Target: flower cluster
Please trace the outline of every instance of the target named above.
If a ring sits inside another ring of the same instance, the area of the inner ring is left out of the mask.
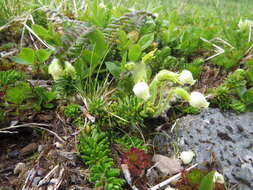
[[[76,74],[75,68],[72,65],[72,64],[66,61],[64,64],[64,69],[63,66],[59,63],[61,62],[57,59],[53,59],[53,60],[49,66],[48,69],[48,73],[52,75],[52,76],[55,81],[59,79],[64,76],[72,76],[70,77],[75,78]]]
[[[143,101],[148,101],[154,94],[156,92],[150,92],[150,88],[154,89],[157,85],[158,86],[160,82],[167,81],[174,83],[178,83],[180,85],[194,85],[196,81],[194,80],[191,72],[187,70],[183,70],[180,74],[176,73],[166,70],[161,70],[155,77],[150,86],[145,82],[141,81],[136,83],[133,88],[133,91],[135,95],[139,98],[145,100]],[[199,109],[203,108],[207,108],[209,105],[204,95],[199,92],[193,92],[189,94],[187,91],[182,88],[178,87],[179,88],[174,88],[174,91],[173,91],[176,96],[188,101],[191,106]]]

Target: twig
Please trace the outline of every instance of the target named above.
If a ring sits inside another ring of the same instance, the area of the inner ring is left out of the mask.
[[[59,164],[55,166],[43,179],[39,182],[38,187],[39,187],[46,183],[50,180],[50,178],[56,171],[59,167]]]
[[[49,45],[40,38],[31,28],[24,23],[25,28],[37,38],[43,45],[52,50],[55,49]]]
[[[6,132],[7,130],[20,128],[24,127],[37,128],[48,131],[48,132],[52,134],[59,140],[63,143],[65,143],[65,142],[59,135],[52,131],[46,128],[42,127],[39,126],[43,126],[47,127],[52,126],[52,125],[40,123],[26,123],[28,124],[24,124],[12,126],[0,129],[0,134],[2,131]]]
[[[4,58],[9,57],[18,52],[18,49],[15,49],[9,52],[1,52],[0,55],[0,59]]]
[[[59,188],[63,180],[63,175],[65,170],[63,169],[65,168],[62,168],[59,173],[59,178],[58,176],[57,181],[55,189],[56,190]]]
[[[205,61],[207,61],[211,59],[220,55],[221,54],[225,53],[225,50],[217,45],[204,38],[201,37],[199,38],[205,42],[209,43],[210,44],[215,48],[216,48],[216,51],[217,53],[205,59]]]
[[[171,128],[171,132],[173,132],[174,128],[176,127],[177,123],[179,120],[180,119],[176,119],[176,120],[172,126]]]
[[[162,182],[161,183],[154,186],[148,189],[151,190],[159,190],[159,189],[164,187],[164,186],[168,185],[172,182],[177,180],[180,179],[181,175],[181,173],[179,173],[166,180]],[[198,164],[196,164],[192,166],[185,170],[188,171],[196,167]]]
[[[138,188],[134,185],[132,183],[130,171],[129,172],[128,165],[126,164],[121,164],[121,167],[125,178],[127,182],[131,187],[133,190],[138,190]]]

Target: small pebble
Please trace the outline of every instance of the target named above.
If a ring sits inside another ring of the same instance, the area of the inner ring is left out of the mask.
[[[57,149],[62,149],[63,147],[63,145],[61,143],[57,142],[55,143],[54,144]]]
[[[8,153],[8,157],[13,159],[18,157],[20,153],[20,151],[19,150],[15,150],[13,151]]]
[[[19,163],[15,166],[14,173],[16,175],[24,172],[25,168],[25,164],[21,162]]]
[[[54,178],[50,180],[50,184],[56,184],[58,180]]]
[[[40,168],[37,170],[37,175],[40,176],[41,176],[45,173],[44,169]]]
[[[41,152],[43,150],[43,146],[41,145],[39,145],[37,149],[38,152]]]
[[[20,150],[20,155],[22,156],[26,156],[30,154],[31,154],[36,151],[38,145],[36,143],[32,143],[24,147]]]
[[[36,177],[33,179],[32,186],[35,187],[36,187],[41,179],[41,177]]]

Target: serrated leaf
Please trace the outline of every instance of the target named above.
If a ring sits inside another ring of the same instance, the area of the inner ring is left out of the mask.
[[[23,82],[21,83],[19,83],[16,87],[10,88],[7,89],[6,94],[6,101],[19,105],[27,98],[28,98],[30,94],[32,89],[31,88],[28,83]]]
[[[243,100],[248,104],[253,104],[253,88],[252,88],[248,90],[243,94]]]
[[[19,54],[19,58],[24,61],[30,64],[33,64],[36,60],[35,53],[33,49],[29,48],[22,48],[20,53]]]
[[[42,63],[44,62],[50,57],[51,53],[51,52],[45,49],[40,49],[36,51],[36,56],[38,60]]]
[[[203,178],[200,185],[199,190],[213,190],[213,186],[214,182],[213,183],[214,175],[215,171],[213,171],[211,172]]]
[[[204,176],[203,172],[201,170],[197,169],[192,169],[192,170],[186,173],[186,177],[191,185],[195,185],[200,183]]]

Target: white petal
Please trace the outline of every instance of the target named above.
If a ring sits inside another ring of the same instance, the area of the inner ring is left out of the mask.
[[[188,84],[193,85],[196,81],[194,80],[191,72],[187,70],[183,70],[180,74],[179,77],[179,81],[183,83],[184,84]]]
[[[190,96],[190,100],[189,101],[190,105],[196,108],[207,108],[209,106],[209,102],[207,102],[207,101],[203,94],[202,94],[198,92],[192,92]]]
[[[150,96],[149,87],[147,83],[143,82],[140,82],[134,85],[136,86],[133,87],[133,91],[136,96],[145,100],[147,100]]]
[[[192,162],[194,155],[195,157],[195,153],[193,151],[189,150],[190,151],[183,151],[180,155],[180,159],[184,162],[182,163],[187,164],[191,163],[191,160]]]
[[[213,181],[217,183],[224,184],[225,183],[224,176],[218,172],[216,171],[214,175],[214,177]]]
[[[63,73],[63,69],[61,65],[60,64],[58,59],[53,59],[53,60],[49,66],[48,69],[48,73],[52,75],[54,79],[55,80],[59,79],[61,75],[62,77]]]

